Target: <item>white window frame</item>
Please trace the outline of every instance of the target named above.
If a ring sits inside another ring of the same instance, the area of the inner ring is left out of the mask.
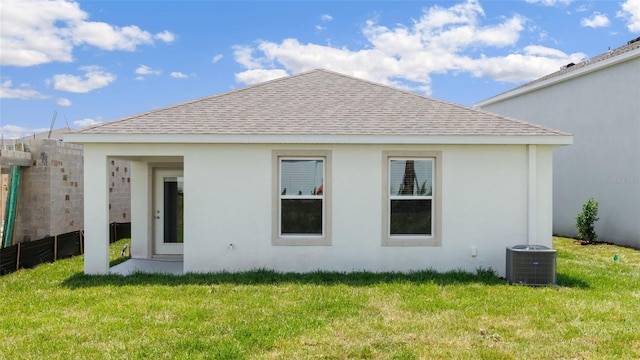
[[[272,154],[273,160],[273,179],[272,240],[272,245],[287,246],[297,245],[310,246],[331,246],[331,221],[330,210],[331,188],[330,184],[331,174],[331,152],[323,150],[273,150]],[[301,195],[294,194],[286,195],[281,195],[281,166],[282,162],[288,160],[323,160],[323,195],[317,195],[307,194]],[[323,225],[321,234],[282,234],[281,229],[281,205],[283,199],[322,199],[322,221]]]
[[[442,167],[442,153],[439,151],[383,151],[383,182],[382,241],[382,246],[441,246],[441,240],[442,208],[441,201],[442,193],[441,189]],[[391,173],[390,168],[392,160],[432,160],[432,188],[431,195],[414,195],[410,196],[404,195],[400,196],[391,194],[390,187],[390,179]],[[393,235],[390,233],[391,229],[391,200],[431,200],[431,235]]]

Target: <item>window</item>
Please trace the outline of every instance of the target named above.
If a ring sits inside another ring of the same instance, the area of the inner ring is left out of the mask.
[[[275,167],[274,172],[275,176],[274,181],[275,186],[274,195],[274,228],[273,245],[330,245],[330,239],[329,235],[330,223],[328,215],[329,195],[330,190],[328,185],[330,153],[326,151],[274,151],[273,155]]]
[[[440,200],[440,152],[384,152],[383,205],[383,246],[403,246],[440,245],[440,225],[441,221]]]

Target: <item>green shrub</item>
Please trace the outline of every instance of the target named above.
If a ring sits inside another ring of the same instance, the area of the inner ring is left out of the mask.
[[[595,222],[599,220],[598,215],[597,217],[599,203],[592,198],[589,198],[587,202],[583,204],[582,208],[582,212],[577,216],[576,221],[576,225],[578,232],[578,238],[591,243],[596,241],[597,235],[594,228]]]

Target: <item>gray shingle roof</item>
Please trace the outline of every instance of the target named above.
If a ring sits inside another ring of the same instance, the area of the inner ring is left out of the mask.
[[[325,70],[315,70],[270,81],[229,92],[202,98],[79,130],[79,134],[192,134],[239,135],[436,135],[533,136],[568,135],[559,131],[454,104],[436,100],[409,92]]]

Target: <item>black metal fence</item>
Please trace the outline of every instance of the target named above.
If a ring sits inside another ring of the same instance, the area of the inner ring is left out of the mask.
[[[0,249],[0,276],[16,271],[22,268],[32,268],[43,263],[53,262],[58,260],[80,255],[84,253],[84,245],[83,230],[72,232],[55,236],[51,236],[35,241],[21,243]],[[121,239],[131,237],[131,223],[111,223],[109,229],[109,241],[112,243]]]

